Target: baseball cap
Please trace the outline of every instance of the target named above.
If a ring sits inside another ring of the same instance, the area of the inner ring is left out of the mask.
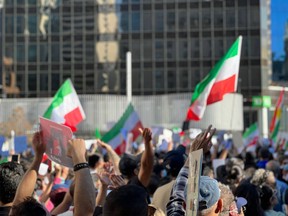
[[[241,211],[241,208],[247,204],[247,200],[245,198],[241,197],[235,197],[236,201],[237,209],[238,209],[238,213],[242,212]]]
[[[214,179],[211,178],[207,176],[200,176],[199,195],[199,211],[207,209],[213,206],[220,198],[220,190],[218,184],[218,182]]]
[[[135,155],[127,154],[125,152],[121,158],[119,163],[119,167],[121,174],[126,175],[124,176],[129,176],[133,175],[135,169],[138,168],[139,165],[141,161],[141,158],[142,154]]]
[[[183,166],[185,162],[185,160],[183,154],[180,152],[176,150],[172,150],[172,151],[167,152],[165,156],[164,155],[163,165],[170,173],[171,171],[172,176],[177,176],[179,172]]]

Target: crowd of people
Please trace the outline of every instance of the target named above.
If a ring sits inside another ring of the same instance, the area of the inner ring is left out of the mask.
[[[46,149],[41,132],[36,132],[33,137],[32,145],[34,152],[33,156],[22,155],[20,162],[11,161],[0,164],[0,215],[21,216],[68,215],[83,216],[140,216],[155,215],[182,216],[186,215],[187,197],[193,191],[188,187],[189,171],[189,153],[203,148],[203,157],[197,202],[197,215],[203,216],[226,215],[269,216],[288,215],[288,156],[284,151],[272,152],[271,146],[258,144],[255,152],[246,152],[245,149],[240,153],[233,151],[231,145],[222,148],[219,142],[212,146],[211,140],[216,131],[210,126],[198,135],[187,145],[182,143],[169,145],[173,149],[156,151],[152,138],[152,131],[147,127],[142,132],[144,148],[132,154],[117,155],[111,146],[98,139],[90,150],[86,150],[84,139],[71,139],[67,147],[67,156],[71,157],[74,165],[72,169],[44,160]],[[47,173],[41,173],[39,167],[46,162],[49,166]],[[225,163],[217,167],[213,167],[214,159],[222,159]]]

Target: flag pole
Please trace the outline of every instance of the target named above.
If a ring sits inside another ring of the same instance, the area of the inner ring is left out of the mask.
[[[130,104],[132,101],[132,55],[130,51],[129,50],[126,54],[126,92],[127,100],[127,104]]]

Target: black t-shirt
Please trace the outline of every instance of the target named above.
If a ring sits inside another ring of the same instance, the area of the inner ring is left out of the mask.
[[[150,197],[146,187],[142,184],[138,178],[138,176],[136,176],[132,178],[128,181],[128,183],[126,184],[131,185],[129,184],[134,185],[136,185],[141,187],[146,191],[147,195],[147,200],[148,204],[151,204]]]
[[[0,216],[8,216],[11,208],[10,206],[6,206],[4,207],[0,207]]]

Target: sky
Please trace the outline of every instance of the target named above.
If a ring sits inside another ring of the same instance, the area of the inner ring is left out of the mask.
[[[271,3],[271,25],[272,53],[276,53],[276,59],[282,56],[284,56],[284,39],[285,27],[285,23],[288,22],[288,0],[272,0]]]

